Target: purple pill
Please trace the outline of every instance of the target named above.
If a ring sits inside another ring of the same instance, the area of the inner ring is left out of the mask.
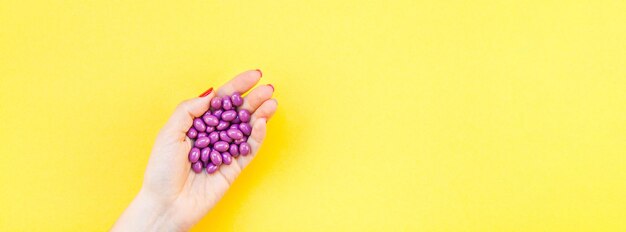
[[[209,163],[206,168],[206,172],[209,174],[211,174],[217,171],[219,167],[220,166],[217,166],[211,163]]]
[[[230,122],[236,124],[237,124],[241,123],[241,119],[240,121],[239,117],[237,117],[232,121]]]
[[[223,113],[222,112],[221,119],[229,122],[233,120],[237,117],[237,112],[234,110],[228,110]]]
[[[214,144],[215,142],[219,141],[220,137],[219,139],[219,132],[215,131],[210,133],[209,132],[208,136],[210,140],[210,144]]]
[[[238,146],[234,145],[231,145],[229,148],[229,153],[232,155],[230,156],[237,157],[239,155]]]
[[[227,135],[231,138],[237,140],[235,139],[239,139],[243,138],[244,135],[243,134],[239,129],[230,129],[227,131]]]
[[[221,131],[220,133],[219,131],[219,136],[221,141],[224,141],[229,143],[233,142],[232,138],[228,136],[227,132],[225,131]]]
[[[200,160],[205,164],[210,160],[210,156],[211,148],[207,147],[205,148],[203,148],[200,153]]]
[[[209,133],[215,131],[215,127],[209,126],[208,125],[205,132]]]
[[[213,115],[206,115],[202,117],[203,122],[208,126],[213,127],[217,126],[219,123],[219,118]]]
[[[205,132],[202,132],[198,133],[197,139],[198,138],[207,137],[208,134]]]
[[[230,129],[238,129],[239,128],[239,124],[231,124],[229,128]]]
[[[222,157],[220,153],[218,152],[211,152],[210,155],[211,163],[217,166],[218,166],[222,164]]]
[[[220,109],[218,110],[213,111],[212,115],[216,116],[217,118],[221,118],[221,114],[223,113],[223,110]]]
[[[188,155],[188,158],[191,163],[194,163],[198,161],[200,157],[200,149],[196,147],[193,147],[190,151]]]
[[[239,151],[241,155],[245,156],[249,154],[251,150],[251,149],[250,145],[246,142],[239,144]]]
[[[220,121],[218,125],[216,127],[217,130],[221,131],[227,129],[230,125],[230,123],[226,121]]]
[[[222,101],[222,109],[226,110],[230,110],[233,109],[232,101],[228,97],[224,97]]]
[[[242,109],[238,111],[238,118],[243,122],[249,122],[251,118],[251,115],[249,111],[244,109]]]
[[[196,117],[193,121],[193,127],[198,131],[204,131],[206,130],[206,126],[202,120],[203,119],[197,118]]]
[[[240,93],[236,92],[231,96],[231,100],[233,105],[238,107],[239,106],[243,105],[243,99]]]
[[[229,148],[229,143],[228,143],[224,141],[217,141],[213,146],[214,150],[216,150],[220,152],[224,152],[228,150]]]
[[[213,98],[210,103],[212,109],[219,110],[221,108],[222,104],[222,98],[216,96],[216,97]]]
[[[202,148],[204,148],[208,146],[210,142],[210,139],[207,137],[201,137],[203,138],[198,138],[195,142],[195,147]]]
[[[239,125],[239,130],[245,135],[249,136],[251,134],[252,128],[250,124],[248,123],[242,123],[240,124]]]
[[[193,139],[197,138],[198,134],[198,132],[195,128],[191,127],[188,131],[186,135],[190,138]]]
[[[202,170],[203,165],[202,164],[201,162],[196,162],[191,165],[192,170],[196,173],[200,173]]]
[[[222,162],[227,165],[231,164],[232,162],[232,157],[229,153],[225,152],[221,154]]]
[[[233,142],[237,145],[239,145],[247,141],[247,137],[243,137],[245,138],[238,139]]]

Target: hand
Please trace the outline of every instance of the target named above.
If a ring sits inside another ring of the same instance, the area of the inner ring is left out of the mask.
[[[204,171],[198,174],[192,172],[188,158],[188,154],[192,146],[191,140],[186,136],[186,132],[192,125],[193,118],[201,116],[209,107],[210,99],[216,95],[212,90],[207,96],[190,99],[180,103],[171,117],[158,135],[149,160],[141,190],[113,227],[111,231],[184,231],[188,230],[213,208],[222,197],[242,170],[252,161],[259,149],[266,135],[266,122],[277,109],[277,101],[271,98],[275,89],[270,85],[264,85],[254,88],[244,98],[243,108],[252,112],[251,123],[253,129],[248,141],[251,147],[251,154],[246,156],[239,156],[229,165],[221,165],[219,170],[212,174],[208,174]],[[247,71],[240,74],[221,87],[216,93],[221,96],[228,95],[237,92],[243,93],[251,89],[261,78],[261,71]]]

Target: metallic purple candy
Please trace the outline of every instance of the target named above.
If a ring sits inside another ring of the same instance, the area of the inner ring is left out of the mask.
[[[250,111],[239,108],[243,105],[244,100],[240,93],[236,92],[229,96],[215,97],[210,101],[210,109],[205,112],[201,118],[194,118],[192,127],[186,133],[188,137],[195,140],[194,144],[188,155],[188,158],[192,164],[191,167],[194,172],[200,173],[205,166],[207,173],[211,174],[217,171],[222,163],[228,165],[232,163],[234,158],[240,155],[245,156],[251,153],[251,146],[246,142],[252,131],[252,126],[250,125],[251,115]]]
[[[219,123],[219,118],[213,115],[206,115],[202,117],[203,121],[207,126],[214,127],[218,125]]]
[[[239,144],[239,151],[241,155],[245,156],[249,154],[251,149],[250,145],[246,142]]]
[[[202,164],[201,162],[196,162],[191,165],[192,170],[196,173],[200,173],[202,170],[203,165]]]
[[[228,136],[229,137],[236,140],[236,139],[240,139],[243,138],[244,135],[243,134],[239,129],[230,129],[226,132]]]
[[[237,145],[239,145],[247,141],[247,137],[243,137],[245,138],[235,140],[234,144],[235,143]]]
[[[221,165],[222,163],[222,157],[220,153],[214,150],[210,153],[210,157],[211,163],[217,166]]]
[[[232,101],[228,97],[224,97],[222,101],[222,109],[226,110],[230,110],[233,109]]]
[[[216,129],[221,131],[227,129],[230,125],[230,123],[225,121],[220,121],[218,125],[217,124]]]
[[[208,146],[210,142],[210,139],[207,137],[201,137],[203,138],[198,138],[195,142],[195,147],[202,148],[204,148]]]
[[[206,172],[209,174],[211,174],[217,171],[219,167],[219,166],[214,165],[213,163],[209,163],[206,168]]]
[[[191,127],[188,131],[186,135],[190,138],[193,139],[197,138],[198,134],[198,132],[195,128]]]
[[[206,130],[206,126],[204,122],[199,118],[195,118],[193,121],[193,126],[196,130],[202,132],[200,131],[204,131]]]
[[[239,124],[239,130],[245,135],[249,136],[251,134],[252,128],[249,123],[243,123]]]
[[[229,153],[232,155],[230,156],[237,157],[239,155],[238,146],[233,145],[229,147]]]
[[[229,122],[233,120],[237,117],[237,112],[234,110],[228,110],[223,113],[222,112],[221,119]]]
[[[200,149],[195,147],[193,147],[190,151],[188,155],[188,158],[191,163],[194,163],[198,161],[200,157]]]
[[[203,148],[200,153],[200,160],[205,164],[210,160],[210,156],[211,148],[207,147],[205,148]]]
[[[243,105],[243,98],[242,98],[240,93],[236,92],[231,96],[231,100],[233,105],[238,107],[239,106]]]
[[[214,150],[216,150],[220,152],[224,152],[228,150],[229,148],[229,144],[227,142],[221,141],[217,141],[213,146]]]
[[[210,133],[209,132],[208,136],[210,140],[210,144],[214,144],[215,142],[219,141],[219,132],[215,131]]]
[[[227,165],[231,164],[232,162],[232,156],[227,152],[225,152],[221,154],[222,162]]]
[[[233,142],[233,139],[229,137],[226,131],[220,131],[219,133],[220,139],[221,141],[225,141],[225,142],[229,143]]]
[[[219,110],[221,108],[222,104],[222,98],[216,96],[216,97],[213,98],[210,103],[212,109],[217,110]]]
[[[242,109],[238,111],[238,118],[243,122],[249,122],[251,118],[251,115],[249,111],[244,109]]]
[[[212,115],[216,116],[216,117],[220,118],[222,113],[223,113],[223,110],[220,109],[218,110],[213,111]]]

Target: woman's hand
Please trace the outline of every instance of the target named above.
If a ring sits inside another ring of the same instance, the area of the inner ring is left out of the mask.
[[[252,112],[251,124],[253,128],[252,132],[247,142],[251,145],[251,154],[247,156],[239,156],[229,165],[221,165],[218,171],[212,174],[208,174],[204,171],[198,174],[191,171],[188,155],[193,143],[186,135],[187,130],[192,126],[193,117],[200,117],[209,107],[210,99],[215,96],[215,91],[209,90],[199,97],[187,100],[179,104],[172,116],[157,136],[147,167],[142,188],[137,196],[114,225],[111,231],[184,231],[188,230],[213,208],[222,197],[243,169],[252,161],[259,149],[266,134],[266,122],[277,109],[277,101],[271,97],[275,89],[270,85],[263,85],[253,89],[245,96],[242,108]],[[217,91],[217,95],[222,96],[238,92],[243,93],[255,86],[262,76],[261,72],[257,70],[241,73],[223,86]]]

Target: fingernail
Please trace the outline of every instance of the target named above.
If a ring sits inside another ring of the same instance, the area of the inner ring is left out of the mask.
[[[267,86],[271,87],[273,92],[274,92],[275,89],[273,85],[271,84],[267,84]]]
[[[257,72],[259,72],[261,78],[263,75],[263,74],[261,70],[260,69],[256,69]]]
[[[208,95],[212,92],[213,88],[212,87],[210,88],[204,92],[200,95],[198,96],[200,97],[204,97]]]

